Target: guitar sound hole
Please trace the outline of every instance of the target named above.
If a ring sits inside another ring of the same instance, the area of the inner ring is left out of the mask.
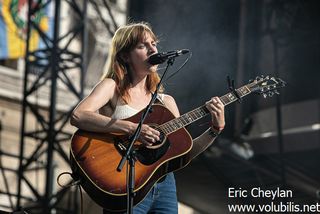
[[[160,140],[152,144],[152,146],[146,146],[150,149],[155,149],[162,145],[164,142],[165,144],[166,136],[161,130],[160,132],[160,137],[159,135]]]
[[[156,142],[151,146],[140,147],[137,151],[137,157],[139,161],[143,164],[148,165],[150,165],[154,163],[160,159],[167,151],[170,145],[170,143],[167,139],[165,134],[161,131],[160,132],[160,140]]]

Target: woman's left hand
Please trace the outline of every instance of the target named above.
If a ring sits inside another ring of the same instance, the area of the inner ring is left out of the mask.
[[[206,102],[206,107],[209,111],[211,115],[212,123],[212,128],[218,131],[219,132],[223,130],[225,125],[225,124],[224,105],[218,97],[213,97],[212,99]]]

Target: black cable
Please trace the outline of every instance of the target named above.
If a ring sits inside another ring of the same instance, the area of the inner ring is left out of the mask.
[[[179,68],[165,79],[165,83],[167,81],[179,73],[179,72],[186,64],[192,56],[192,52],[190,50],[188,57],[186,59]],[[161,69],[157,69],[160,70],[164,68],[159,68]]]

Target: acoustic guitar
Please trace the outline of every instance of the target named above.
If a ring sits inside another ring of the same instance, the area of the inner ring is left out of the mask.
[[[152,108],[152,112],[146,118],[145,123],[160,131],[160,140],[151,146],[144,146],[139,142],[135,143],[134,148],[136,153],[135,174],[135,190],[134,205],[138,204],[146,195],[155,183],[167,174],[182,168],[186,166],[192,159],[202,152],[209,146],[210,142],[204,142],[204,145],[194,145],[191,137],[185,127],[190,124],[209,114],[209,112],[204,105],[184,114],[177,118],[164,106],[156,103]],[[107,210],[115,212],[125,211],[127,198],[126,181],[126,172],[125,167],[121,172],[117,171],[117,167],[129,143],[129,136],[119,134],[94,133],[78,129],[74,134],[72,138],[70,152],[71,166],[75,180],[80,180],[80,184],[92,199],[98,204]],[[276,89],[284,86],[285,82],[278,78],[262,76],[232,92],[228,93],[223,96],[219,97],[223,104],[227,105],[253,92],[258,92],[266,97],[278,93]],[[127,119],[132,122],[138,123],[144,111],[142,111]]]

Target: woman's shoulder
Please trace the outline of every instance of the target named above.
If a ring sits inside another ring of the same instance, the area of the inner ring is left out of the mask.
[[[94,89],[99,91],[98,93],[107,101],[100,111],[105,111],[105,109],[109,109],[110,113],[111,112],[114,110],[117,103],[118,98],[116,90],[116,83],[113,79],[109,78],[105,78],[101,80],[96,86],[97,89]]]
[[[109,78],[105,78],[105,79],[99,81],[94,87],[90,94],[91,97],[95,97],[99,99],[106,100],[104,101],[108,102],[113,99],[116,95],[116,85],[115,81]]]
[[[116,87],[116,83],[113,79],[109,78],[105,78],[101,80],[98,84],[98,85],[102,84],[101,85],[115,88]]]
[[[107,78],[101,80],[94,86],[93,91],[93,92],[97,92],[100,93],[98,92],[107,93],[105,92],[113,94],[116,88],[116,83],[113,79]]]
[[[177,117],[180,115],[175,99],[174,100],[173,96],[166,94],[159,94],[160,99],[163,104]]]
[[[170,95],[169,94],[161,93],[159,94],[159,98],[162,102],[166,103],[167,102],[175,102],[174,98]]]

